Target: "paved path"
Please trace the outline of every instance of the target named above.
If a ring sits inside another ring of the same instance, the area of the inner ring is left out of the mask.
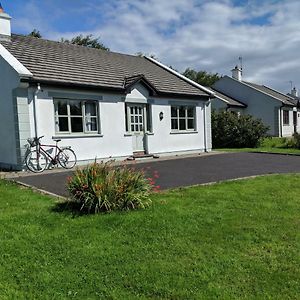
[[[270,154],[250,153],[228,153],[224,154],[200,157],[181,158],[170,160],[145,162],[134,166],[139,169],[144,168],[150,175],[157,170],[160,176],[156,183],[163,189],[207,183],[250,176],[277,173],[296,173],[300,172],[300,156],[294,156]],[[62,196],[68,196],[65,185],[67,176],[72,175],[72,172],[58,172],[60,173],[45,174],[23,177],[19,177],[17,180],[26,184],[32,185],[36,187]]]

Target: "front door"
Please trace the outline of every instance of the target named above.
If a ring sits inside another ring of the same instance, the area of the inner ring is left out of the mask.
[[[132,135],[133,148],[133,152],[145,152],[145,147],[144,142],[146,123],[145,125],[146,119],[146,106],[143,104],[128,104],[128,115],[129,119],[128,120],[129,122],[128,126]]]

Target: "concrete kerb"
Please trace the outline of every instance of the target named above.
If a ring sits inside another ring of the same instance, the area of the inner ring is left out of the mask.
[[[17,184],[26,188],[30,189],[43,195],[52,196],[50,197],[56,198],[61,201],[65,201],[69,198],[68,197],[64,197],[60,195],[58,195],[54,193],[41,189],[38,188],[32,185],[26,184],[17,180],[12,179],[10,180]]]

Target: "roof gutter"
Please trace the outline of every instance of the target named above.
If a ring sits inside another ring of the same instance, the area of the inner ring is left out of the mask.
[[[207,88],[199,84],[188,78],[176,71],[170,68],[154,59],[150,57],[146,56],[144,56],[146,59],[152,62],[180,78],[201,90],[206,92],[207,93],[211,96],[215,96],[215,93],[210,90]]]

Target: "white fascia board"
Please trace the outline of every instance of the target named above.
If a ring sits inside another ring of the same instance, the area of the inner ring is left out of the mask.
[[[217,95],[215,95],[215,99],[216,98],[228,104],[229,104],[229,102],[223,98]]]
[[[0,43],[0,55],[14,70],[18,73],[20,77],[33,77],[33,74],[19,61],[2,45]]]
[[[147,59],[161,67],[165,69],[171,73],[182,79],[186,81],[192,85],[208,93],[209,95],[214,96],[215,96],[215,93],[211,91],[207,88],[199,84],[188,78],[176,71],[170,68],[154,59],[150,57],[146,56],[143,56]]]

